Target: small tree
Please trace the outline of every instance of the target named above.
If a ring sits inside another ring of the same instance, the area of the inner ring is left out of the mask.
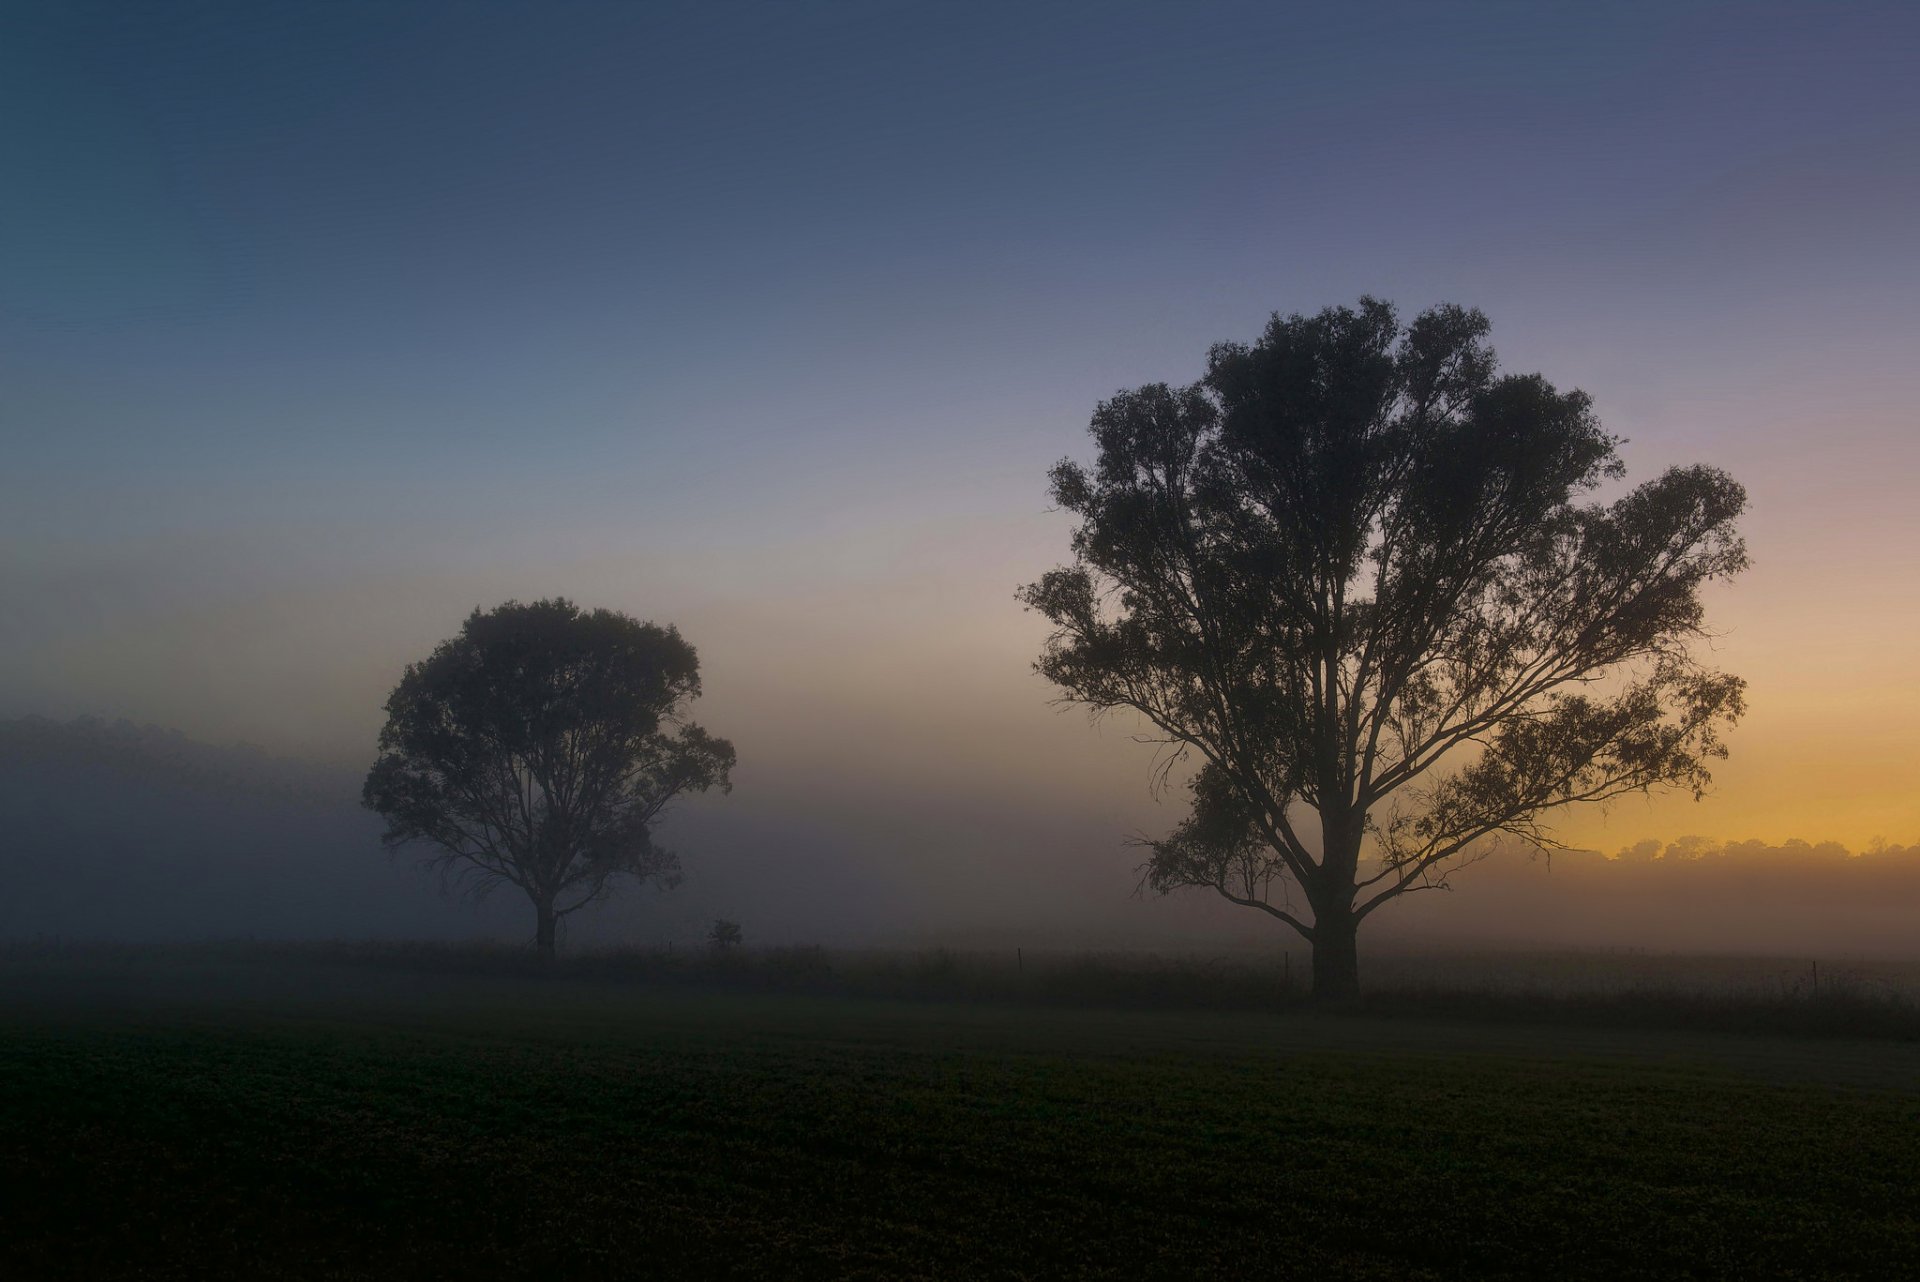
[[[436,848],[427,862],[478,895],[507,882],[527,895],[536,913],[536,946],[543,957],[553,956],[557,922],[606,895],[619,875],[671,885],[678,881],[679,859],[653,841],[654,826],[675,798],[716,787],[727,792],[734,749],[683,717],[685,705],[701,693],[696,653],[675,631],[604,609],[587,612],[559,598],[472,612],[457,635],[408,669],[388,701],[377,760],[364,783],[363,804],[386,817],[388,848],[422,840]]]
[[[738,923],[725,919],[716,919],[709,934],[709,945],[715,952],[729,952],[742,944],[743,940],[742,928]]]
[[[1051,473],[1054,500],[1078,517],[1074,567],[1053,570],[1020,595],[1056,627],[1036,668],[1076,704],[1139,713],[1177,760],[1197,753],[1190,816],[1150,850],[1142,884],[1159,891],[1200,886],[1279,919],[1311,942],[1315,996],[1338,999],[1358,992],[1357,929],[1367,915],[1404,892],[1438,885],[1489,834],[1553,843],[1543,818],[1557,807],[1675,785],[1699,795],[1742,704],[1742,681],[1701,667],[1690,643],[1703,635],[1700,585],[1739,572],[1748,560],[1733,525],[1746,500],[1740,485],[1711,467],[1676,468],[1605,506],[1575,500],[1625,469],[1582,392],[1558,392],[1540,376],[1499,376],[1481,313],[1444,305],[1401,327],[1390,305],[1364,298],[1358,308],[1273,319],[1257,344],[1215,346],[1203,381],[1185,389],[1149,384],[1099,405],[1091,424],[1099,455],[1092,469],[1064,460]]]

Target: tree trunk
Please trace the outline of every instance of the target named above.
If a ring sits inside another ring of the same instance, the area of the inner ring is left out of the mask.
[[[1355,913],[1356,879],[1361,845],[1364,837],[1364,813],[1322,812],[1323,861],[1322,878],[1311,898],[1314,911],[1312,1000],[1321,1007],[1349,1004],[1358,998],[1357,934],[1359,922]]]
[[[538,955],[544,962],[553,960],[555,953],[556,916],[551,901],[536,900],[535,904],[537,916],[536,949]]]
[[[1352,1003],[1358,997],[1357,934],[1358,922],[1350,907],[1316,913],[1312,946],[1312,1000],[1319,1006],[1334,1006]]]

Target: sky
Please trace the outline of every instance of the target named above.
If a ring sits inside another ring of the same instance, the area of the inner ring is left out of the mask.
[[[1633,801],[1563,820],[1564,838],[1605,850],[1694,833],[1712,840],[1920,840],[1920,684],[1912,673],[1920,608],[1920,315],[1920,10],[1904,5],[270,4],[6,3],[0,24],[0,715],[123,717],[338,763],[368,762],[391,684],[475,607],[560,594],[679,626],[700,651],[707,692],[696,714],[736,747],[736,838],[940,895],[1005,885],[1004,906],[1132,889],[1127,836],[1177,821],[1128,725],[1057,709],[1031,665],[1047,629],[1012,593],[1066,556],[1067,518],[1048,508],[1045,469],[1064,454],[1088,458],[1087,416],[1120,388],[1197,378],[1212,342],[1252,339],[1270,316],[1380,295],[1412,312],[1442,300],[1483,308],[1504,367],[1588,390],[1637,481],[1690,461],[1724,466],[1750,489],[1750,573],[1709,593],[1716,662],[1750,680],[1750,708],[1709,798]]]

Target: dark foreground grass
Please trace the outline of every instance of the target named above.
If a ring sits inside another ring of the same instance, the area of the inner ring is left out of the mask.
[[[0,1021],[0,1155],[11,1187],[0,1206],[0,1273],[9,1276],[711,1276],[1744,1277],[1910,1276],[1920,1260],[1920,1093],[1903,1085],[1911,1047],[1828,1044],[1835,1069],[1859,1069],[1847,1056],[1889,1055],[1883,1088],[1835,1085],[1833,1073],[1742,1073],[1735,1043],[1566,1041],[1507,1032],[1482,1045],[1471,1030],[1216,1013],[1088,1012],[623,989],[575,981],[357,976],[158,993],[150,986],[91,998],[18,984]]]

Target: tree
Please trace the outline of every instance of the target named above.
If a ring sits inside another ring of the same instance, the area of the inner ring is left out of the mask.
[[[1073,563],[1020,590],[1021,599],[1055,626],[1036,668],[1075,705],[1137,713],[1168,751],[1162,770],[1192,758],[1192,812],[1164,839],[1148,842],[1143,888],[1202,887],[1279,919],[1311,943],[1316,998],[1338,1000],[1358,993],[1357,928],[1378,907],[1411,890],[1434,887],[1501,833],[1552,848],[1547,816],[1559,807],[1673,786],[1701,793],[1743,704],[1743,682],[1700,664],[1701,585],[1743,570],[1748,558],[1734,528],[1745,491],[1721,470],[1677,467],[1606,505],[1581,498],[1625,469],[1581,391],[1560,392],[1538,375],[1500,375],[1479,311],[1436,306],[1402,328],[1392,306],[1369,298],[1310,317],[1276,315],[1256,344],[1213,347],[1204,379],[1185,388],[1149,384],[1100,404],[1090,424],[1099,455],[1091,469],[1065,459],[1050,474],[1055,502],[1078,517]]]
[[[710,947],[716,952],[728,952],[743,944],[743,931],[738,923],[725,919],[716,919],[709,933],[708,940]]]
[[[734,748],[683,717],[684,706],[701,693],[696,652],[676,631],[603,609],[586,611],[560,598],[473,611],[458,634],[409,668],[385,705],[388,716],[362,802],[386,818],[388,848],[422,840],[436,849],[426,862],[479,895],[507,883],[526,893],[536,912],[536,946],[543,958],[553,955],[556,923],[605,895],[619,875],[671,885],[678,881],[679,859],[653,841],[653,828],[674,799],[713,788],[729,791]]]

